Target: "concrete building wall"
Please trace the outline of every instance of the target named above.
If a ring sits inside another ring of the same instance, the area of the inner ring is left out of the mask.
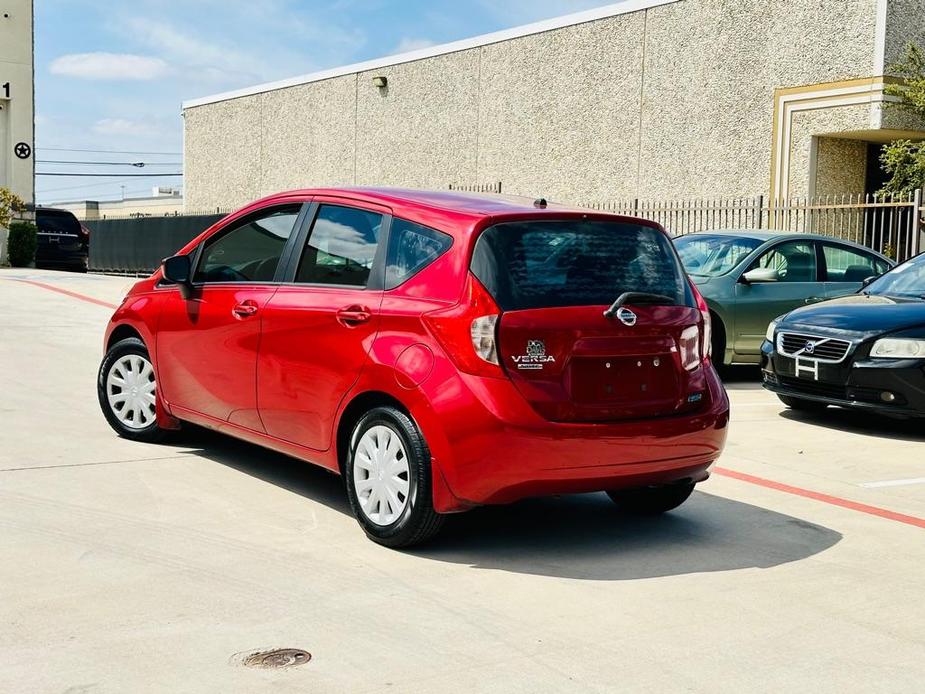
[[[32,0],[0,0],[0,187],[7,188],[30,204],[34,201],[34,100],[33,77],[33,11]],[[0,262],[5,262],[7,230],[0,228]]]
[[[925,25],[925,0],[839,0],[837,11],[821,0],[639,0],[601,12],[593,19],[469,45],[440,54],[404,57],[305,84],[260,86],[248,93],[207,99],[186,106],[186,195],[189,209],[234,205],[280,189],[312,185],[379,184],[435,188],[501,182],[505,192],[583,203],[631,198],[666,199],[770,194],[773,180],[781,180],[780,195],[807,195],[816,181],[810,170],[813,137],[881,128],[876,84],[859,88],[871,92],[822,109],[806,98],[785,122],[777,112],[780,89],[825,83],[830,93],[840,93],[841,81],[875,77],[885,60],[884,35],[899,36],[911,22]],[[388,78],[387,90],[372,85],[376,75]],[[774,161],[787,170],[774,177]],[[836,156],[836,147],[826,147],[821,154]]]

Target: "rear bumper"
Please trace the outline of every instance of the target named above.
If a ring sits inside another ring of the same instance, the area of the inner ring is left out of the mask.
[[[434,437],[424,426],[426,439],[446,443],[431,447],[435,462],[452,498],[437,505],[439,510],[445,512],[482,504],[508,503],[525,497],[630,488],[689,480],[697,482],[707,479],[711,467],[724,448],[729,418],[729,401],[713,367],[709,367],[707,377],[709,396],[703,410],[691,415],[645,419],[608,424],[567,424],[550,422],[535,414],[508,380],[457,376],[452,411],[440,412],[430,426],[441,427]]]
[[[88,250],[84,248],[72,250],[59,248],[52,246],[40,244],[36,251],[35,260],[36,264],[55,265],[62,265],[84,267],[88,264]]]

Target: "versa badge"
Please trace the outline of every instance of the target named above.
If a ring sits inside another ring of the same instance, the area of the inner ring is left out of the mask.
[[[551,355],[546,355],[545,343],[541,340],[528,340],[526,350],[526,354],[511,357],[519,370],[539,370],[543,369],[546,363],[555,363],[555,358]]]

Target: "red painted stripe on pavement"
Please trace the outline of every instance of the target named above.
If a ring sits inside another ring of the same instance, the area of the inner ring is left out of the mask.
[[[102,301],[93,297],[68,290],[48,284],[31,280],[19,279],[13,279],[16,281],[28,284],[42,288],[84,301],[111,309],[116,309],[117,305]]]
[[[822,493],[789,485],[725,468],[715,468],[714,473],[726,477],[787,493],[811,499],[825,503],[925,529],[925,518],[912,516]]]

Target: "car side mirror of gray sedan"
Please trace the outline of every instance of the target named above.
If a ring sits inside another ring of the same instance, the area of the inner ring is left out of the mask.
[[[779,281],[780,277],[778,270],[771,268],[755,268],[743,274],[740,281],[746,284],[761,283],[769,283]]]
[[[865,278],[862,282],[862,288],[866,287],[876,280],[879,276],[876,275]]]

